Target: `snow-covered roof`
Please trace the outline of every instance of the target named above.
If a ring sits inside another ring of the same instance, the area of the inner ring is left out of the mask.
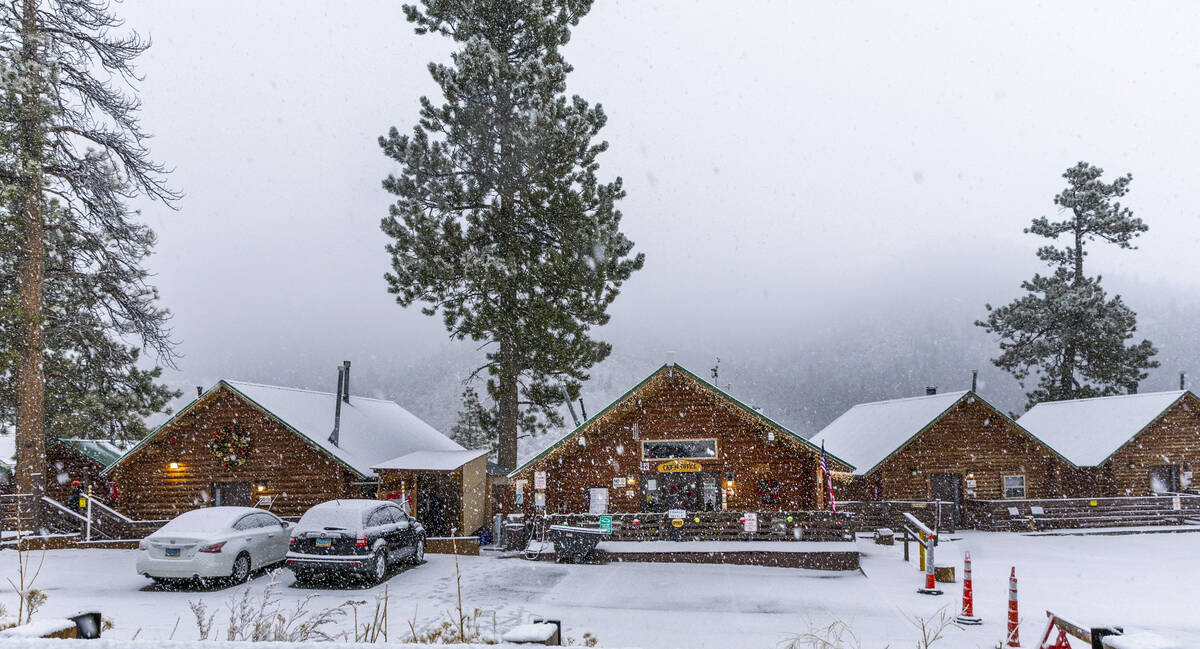
[[[105,467],[109,466],[125,453],[129,445],[108,440],[102,440],[74,438],[58,439],[61,443],[75,450],[84,456]]]
[[[338,445],[334,445],[329,439],[333,428],[336,397],[333,393],[231,380],[222,380],[205,392],[204,397],[223,386],[239,394],[269,413],[303,437],[363,477],[374,477],[371,467],[385,461],[419,451],[464,451],[462,447],[395,402],[352,395],[341,407]],[[138,445],[148,442],[164,426],[188,409],[190,405],[179,411]],[[129,457],[136,447],[124,455]]]
[[[1018,419],[1018,423],[1052,448],[1078,466],[1097,466],[1122,447],[1181,397],[1186,391],[1170,391],[1039,403]]]
[[[314,443],[364,476],[374,475],[371,467],[387,460],[419,451],[464,451],[462,447],[393,401],[351,396],[348,403],[342,403],[338,446],[328,440],[333,427],[336,397],[334,393],[322,392],[236,381],[221,381],[281,420]]]
[[[471,461],[488,454],[488,449],[478,450],[418,451],[404,455],[373,466],[372,470],[453,471],[458,469]]]
[[[829,453],[835,453],[853,465],[858,476],[868,474],[880,463],[900,448],[967,394],[966,390],[940,394],[859,404],[852,407],[814,436],[809,441],[819,446],[823,443]]]

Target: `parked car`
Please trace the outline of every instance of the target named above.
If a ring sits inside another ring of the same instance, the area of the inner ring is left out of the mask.
[[[302,582],[323,576],[340,578],[365,577],[375,583],[383,582],[389,566],[399,561],[417,564],[422,563],[425,549],[425,529],[405,510],[390,501],[345,499],[324,502],[309,509],[292,530],[286,566],[295,573],[297,581]]]
[[[245,582],[253,570],[281,563],[286,557],[291,524],[266,511],[249,507],[218,506],[193,510],[180,515],[140,542],[136,568],[138,573],[162,583],[178,580],[223,578],[235,583]]]

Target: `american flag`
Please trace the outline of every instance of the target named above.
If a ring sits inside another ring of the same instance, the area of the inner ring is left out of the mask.
[[[820,468],[825,477],[828,491],[828,495],[831,511],[836,514],[837,513],[836,504],[832,482],[832,478],[828,466],[826,452],[822,441],[820,461]]]

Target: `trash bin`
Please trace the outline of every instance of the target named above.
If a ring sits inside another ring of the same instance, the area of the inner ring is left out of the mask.
[[[550,528],[551,538],[555,548],[556,560],[572,563],[579,563],[587,561],[593,558],[597,544],[606,534],[603,530],[599,529],[574,527],[562,525],[552,525]]]
[[[505,550],[524,550],[527,542],[526,526],[524,522],[510,522],[504,523],[505,537]]]

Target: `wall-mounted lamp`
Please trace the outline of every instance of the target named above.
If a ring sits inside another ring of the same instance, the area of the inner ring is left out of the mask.
[[[260,492],[265,492],[267,489],[267,483],[264,481],[255,483],[255,491]]]
[[[775,441],[775,434],[773,431],[769,431],[767,435],[767,439],[770,443]]]
[[[168,468],[174,470],[176,470],[180,468],[180,464],[178,460],[171,460],[168,464]]]
[[[1128,468],[1131,469],[1135,468],[1135,463],[1134,461],[1130,461],[1128,464]]]
[[[910,476],[917,476],[918,472],[917,468],[913,467],[914,468],[910,468]]]

